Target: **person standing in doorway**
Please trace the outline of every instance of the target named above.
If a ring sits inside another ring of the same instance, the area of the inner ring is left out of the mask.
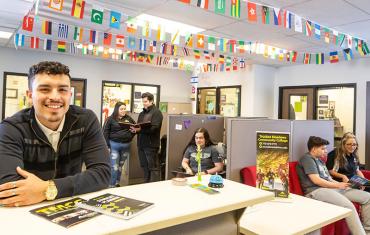
[[[154,161],[159,149],[160,143],[160,132],[163,120],[163,116],[159,109],[155,106],[154,101],[154,95],[148,92],[142,93],[143,111],[139,115],[138,119],[138,123],[150,122],[152,124],[150,126],[143,128],[137,128],[131,127],[132,132],[138,132],[137,144],[138,148],[138,153],[141,166],[144,172],[144,176],[145,182],[150,182],[151,178],[151,170],[154,166]]]
[[[111,176],[110,187],[119,187],[122,173],[122,168],[125,162],[129,158],[130,152],[130,148],[131,142],[135,134],[128,128],[127,128],[119,123],[135,124],[135,122],[126,112],[126,104],[122,102],[117,102],[115,105],[114,110],[111,116],[107,120],[104,126],[103,131],[105,139],[110,150],[111,172]]]

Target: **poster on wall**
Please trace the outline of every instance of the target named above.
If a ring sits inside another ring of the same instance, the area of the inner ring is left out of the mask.
[[[265,190],[270,191],[275,193],[275,197],[282,198],[288,198],[289,194],[289,147],[289,133],[266,132],[262,132],[256,131],[256,138],[257,145],[256,174],[257,178],[256,181],[256,187]]]

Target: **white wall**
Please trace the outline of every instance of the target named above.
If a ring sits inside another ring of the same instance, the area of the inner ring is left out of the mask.
[[[198,87],[207,87],[228,86],[241,85],[241,116],[248,117],[258,116],[269,117],[273,117],[273,106],[274,96],[273,98],[275,68],[261,65],[252,65],[254,66],[249,66],[244,70],[240,70],[231,72],[203,73],[199,74],[199,82]]]
[[[93,110],[100,118],[102,80],[106,80],[126,82],[150,84],[160,85],[161,89],[160,100],[170,102],[179,102],[190,103],[190,75],[183,71],[153,67],[152,66],[138,65],[99,59],[66,55],[54,53],[47,53],[40,51],[22,50],[18,50],[2,47],[0,47],[0,91],[3,92],[3,72],[10,72],[27,73],[30,66],[41,61],[48,60],[58,61],[69,66],[71,72],[71,76],[77,78],[87,78],[86,107]],[[0,101],[0,118],[2,109]],[[2,98],[2,93],[0,96]]]
[[[279,87],[284,86],[295,86],[333,84],[350,83],[357,83],[356,94],[356,134],[359,140],[359,153],[361,162],[364,162],[365,156],[365,139],[366,117],[366,82],[370,80],[370,60],[367,56],[366,58],[358,59],[348,62],[344,61],[336,64],[312,65],[299,65],[287,67],[282,67],[277,70],[275,75],[274,102],[274,117],[278,118]]]

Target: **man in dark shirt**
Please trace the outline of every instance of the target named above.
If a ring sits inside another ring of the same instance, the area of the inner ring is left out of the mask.
[[[353,210],[350,216],[346,217],[346,221],[352,234],[365,234],[365,229],[370,231],[370,194],[361,190],[353,189],[349,188],[349,184],[344,182],[338,182],[332,179],[327,168],[320,158],[327,154],[326,146],[330,143],[326,140],[312,135],[307,142],[309,152],[304,154],[300,159],[297,167],[297,171],[303,191],[306,196],[311,198],[347,208]],[[354,206],[351,201],[360,203],[361,205],[363,226]]]
[[[109,153],[96,115],[90,110],[80,108],[70,104],[71,94],[71,88],[69,68],[58,62],[41,62],[30,68],[28,77],[29,87],[26,95],[32,103],[32,107],[20,111],[11,117],[5,119],[0,125],[0,205],[9,207],[29,205],[48,200],[96,191],[107,187],[110,179]],[[86,166],[86,171],[81,172],[83,162]]]
[[[154,105],[154,97],[151,93],[147,92],[142,94],[143,110],[139,115],[138,119],[138,123],[149,122],[152,124],[148,127],[142,128],[131,128],[134,132],[138,132],[137,140],[138,150],[140,165],[143,169],[145,182],[150,182],[151,176],[151,170],[154,166],[154,161],[159,149],[160,143],[160,132],[163,120],[163,116],[159,109]]]

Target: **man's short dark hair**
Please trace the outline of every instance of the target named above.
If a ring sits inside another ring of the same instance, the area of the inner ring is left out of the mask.
[[[150,92],[146,92],[142,94],[141,98],[146,98],[150,101],[153,101],[154,99],[154,98],[153,94],[149,93]]]
[[[62,74],[67,75],[71,80],[71,77],[69,73],[70,71],[68,67],[59,62],[47,61],[43,61],[30,67],[28,75],[28,84],[30,91],[32,88],[32,84],[35,77],[36,76],[34,75],[46,73],[44,74],[57,75]]]
[[[311,151],[312,148],[315,147],[319,147],[325,145],[329,145],[329,141],[320,137],[314,136],[310,136],[307,143],[308,150]]]

